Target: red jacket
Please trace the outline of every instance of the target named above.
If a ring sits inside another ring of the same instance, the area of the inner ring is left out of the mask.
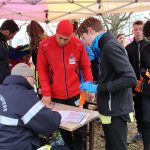
[[[40,82],[43,96],[51,96],[52,98],[65,99],[71,98],[76,95],[80,93],[79,84],[80,86],[80,77],[79,66],[80,66],[85,81],[92,81],[93,79],[90,67],[90,61],[87,54],[85,49],[84,46],[80,40],[75,37],[72,37],[68,43],[63,47],[58,46],[57,42],[56,41],[55,35],[50,37],[49,37],[41,42],[39,47],[37,61],[37,68]]]

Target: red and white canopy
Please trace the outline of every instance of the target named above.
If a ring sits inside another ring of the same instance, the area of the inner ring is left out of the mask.
[[[35,20],[41,22],[55,22],[64,19],[73,19],[86,17],[90,16],[94,16],[105,13],[117,13],[132,12],[139,11],[150,10],[150,0],[0,0],[0,17],[5,19],[26,20]]]

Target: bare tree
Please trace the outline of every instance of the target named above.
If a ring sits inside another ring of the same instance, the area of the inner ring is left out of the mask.
[[[150,14],[149,12],[149,16],[148,16],[143,17],[147,20],[150,20]]]
[[[128,24],[129,26],[129,21],[131,17],[131,15],[134,13],[125,13],[123,14],[104,14],[106,15],[101,14],[100,17],[103,21],[105,27],[107,31],[111,31],[115,36],[119,33],[125,28],[127,27]]]

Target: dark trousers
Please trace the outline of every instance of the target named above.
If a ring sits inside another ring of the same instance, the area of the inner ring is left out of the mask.
[[[72,150],[70,149],[66,146],[51,146],[53,147],[49,150]]]
[[[142,128],[142,136],[143,138],[144,150],[150,150],[150,98],[149,98],[142,96],[142,119],[143,123]]]
[[[143,127],[142,134],[143,140],[144,150],[150,150],[150,123],[145,123]]]
[[[138,132],[141,133],[142,131],[142,100],[141,95],[142,94],[138,93],[133,97],[134,103],[135,115],[137,126]]]
[[[60,129],[61,134],[66,145],[72,150],[83,150],[84,144],[83,135],[79,130],[83,129],[81,128],[73,132],[65,131],[67,130]],[[78,95],[72,98],[63,100],[54,98],[52,98],[52,101],[55,102],[68,105],[72,106],[76,106],[76,103],[79,99],[80,95]]]
[[[102,125],[105,137],[105,142],[106,142],[105,146],[106,150],[127,150],[127,123],[126,119],[123,118],[119,116],[120,117],[112,117],[112,123],[107,125]]]

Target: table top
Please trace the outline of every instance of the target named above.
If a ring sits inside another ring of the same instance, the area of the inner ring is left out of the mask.
[[[68,131],[73,131],[85,125],[98,118],[99,118],[99,112],[97,111],[95,111],[87,109],[82,109],[78,107],[71,106],[58,103],[55,103],[54,107],[53,108],[55,111],[66,110],[81,112],[85,112],[89,114],[89,115],[84,123],[82,124],[68,123],[69,122],[65,123],[67,122],[64,123],[64,122],[60,124],[60,128]]]

